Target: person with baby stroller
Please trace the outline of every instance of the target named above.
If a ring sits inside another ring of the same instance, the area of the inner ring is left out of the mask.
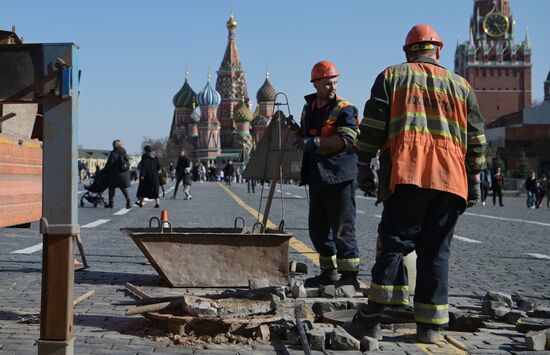
[[[107,208],[114,208],[114,203],[113,201],[115,193],[115,189],[119,188],[122,192],[126,200],[126,207],[127,209],[131,208],[131,203],[127,189],[131,186],[130,177],[130,165],[126,151],[123,147],[122,142],[118,139],[113,141],[113,149],[110,153],[103,171],[109,175],[109,202],[104,206]]]

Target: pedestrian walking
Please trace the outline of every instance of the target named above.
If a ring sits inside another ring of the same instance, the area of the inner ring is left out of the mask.
[[[357,162],[356,155],[353,150],[353,142],[357,134],[358,114],[357,108],[337,94],[339,72],[332,62],[320,61],[313,66],[311,73],[311,80],[316,92],[305,97],[306,102],[302,111],[300,128],[294,127],[296,138],[295,146],[303,152],[301,171],[301,185],[309,185],[309,215],[308,219],[309,235],[314,246],[320,257],[321,274],[305,280],[305,287],[314,287],[333,284],[338,286],[349,285],[359,288],[358,276],[360,260],[355,233],[356,206],[355,201]]]
[[[108,174],[109,178],[108,204],[104,207],[111,208],[115,207],[113,202],[116,188],[119,188],[122,192],[126,200],[126,207],[127,209],[131,208],[131,203],[127,189],[131,186],[130,177],[130,165],[126,151],[123,147],[123,142],[117,139],[112,142],[113,149],[110,153],[104,168],[104,171]]]
[[[546,195],[547,201],[547,208],[550,208],[550,193],[549,188],[550,186],[548,176],[545,174],[544,173],[541,179],[541,183],[543,194],[543,200]]]
[[[179,185],[183,180],[185,176],[185,171],[190,165],[189,161],[186,155],[186,151],[183,149],[181,149],[180,152],[176,166],[175,173],[176,171],[176,180],[174,192],[172,199],[176,199],[176,197]]]
[[[138,201],[136,203],[139,207],[143,207],[143,202],[145,198],[154,199],[156,203],[154,207],[159,209],[160,205],[159,193],[160,177],[160,172],[161,168],[160,163],[155,153],[150,145],[146,145],[143,149],[144,151],[139,164],[139,184],[137,194]]]
[[[365,335],[382,339],[380,324],[382,308],[386,305],[407,305],[409,301],[408,277],[403,258],[414,250],[417,254],[417,275],[414,302],[415,319],[417,326],[416,336],[420,342],[434,343],[442,339],[440,330],[448,323],[448,265],[451,241],[457,220],[466,207],[474,205],[480,198],[480,186],[479,173],[485,166],[486,139],[484,133],[484,124],[473,89],[466,80],[441,66],[439,59],[443,43],[435,30],[427,24],[415,25],[409,32],[403,47],[408,62],[388,67],[377,76],[371,91],[371,96],[365,106],[364,115],[355,145],[358,156],[358,185],[364,192],[371,192],[374,188],[374,177],[369,163],[380,148],[380,165],[377,203],[383,203],[384,208],[378,230],[378,248],[368,296],[368,305],[360,306],[349,329],[356,337]]]
[[[168,172],[169,172],[170,181],[174,181],[175,177],[175,170],[174,165],[171,161],[169,164],[169,168]]]
[[[503,197],[504,181],[504,177],[501,171],[501,168],[499,167],[494,175],[492,179],[492,189],[493,193],[492,196],[493,202],[493,206],[497,205],[496,204],[496,198],[498,195],[499,201],[500,208],[501,207],[503,207]]]
[[[162,195],[163,199],[165,197],[165,193],[164,186],[165,185],[168,183],[168,174],[165,168],[162,168],[159,175],[159,186],[162,191]]]
[[[251,179],[246,179],[247,185],[247,193],[255,193],[256,181],[257,180]]]
[[[531,208],[534,209],[535,207],[535,198],[537,190],[536,183],[536,172],[532,170],[532,173],[530,177],[526,178],[524,185],[527,194],[526,205],[527,203],[527,208]]]
[[[231,186],[231,184],[233,177],[235,173],[235,169],[233,165],[231,160],[228,160],[228,161],[224,168],[223,169],[223,178],[225,182],[226,185]]]
[[[486,204],[486,200],[488,193],[491,188],[491,184],[492,180],[490,170],[487,168],[481,170],[480,175],[480,181],[481,199],[482,205],[485,206]]]
[[[192,183],[192,176],[191,169],[190,167],[186,167],[184,171],[184,176],[182,180],[183,189],[184,195],[184,200],[191,200],[192,196],[190,192],[190,187]]]

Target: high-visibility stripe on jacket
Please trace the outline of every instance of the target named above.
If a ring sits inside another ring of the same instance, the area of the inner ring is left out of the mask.
[[[473,90],[466,80],[440,66],[435,60],[428,58],[420,58],[412,62],[390,66],[379,75],[373,87],[370,99],[365,106],[364,117],[359,127],[360,133],[355,142],[355,149],[361,162],[369,162],[381,148],[380,157],[381,169],[379,173],[379,201],[385,200],[395,189],[397,184],[411,184],[424,188],[449,192],[467,199],[467,173],[475,174],[485,167],[485,158],[486,142],[483,128],[484,124]]]

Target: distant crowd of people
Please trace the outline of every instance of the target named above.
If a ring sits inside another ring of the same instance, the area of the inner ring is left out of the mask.
[[[545,173],[539,178],[536,177],[536,173],[534,170],[531,175],[525,181],[523,185],[526,193],[526,208],[537,209],[541,206],[546,196],[546,202],[547,208],[550,208],[550,204],[549,181],[548,177]],[[481,201],[483,206],[485,206],[487,197],[490,191],[492,191],[492,196],[493,206],[495,206],[498,198],[499,205],[503,207],[503,197],[504,183],[505,179],[500,168],[497,168],[493,175],[489,169],[483,169],[480,174]]]

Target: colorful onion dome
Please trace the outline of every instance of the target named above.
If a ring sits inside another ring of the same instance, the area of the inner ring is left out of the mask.
[[[234,114],[234,118],[233,118],[235,122],[250,122],[254,119],[254,115],[253,114],[246,103],[245,102],[244,97],[243,99],[240,106]]]
[[[208,77],[208,81],[206,85],[197,95],[197,103],[201,106],[218,106],[221,101],[221,97],[219,93],[213,88],[210,82],[211,80],[211,76],[209,73]]]
[[[266,78],[263,84],[257,93],[257,101],[260,102],[273,102],[275,101],[276,91],[272,85],[269,80],[269,73],[266,73]]]
[[[192,108],[193,102],[196,97],[196,93],[193,91],[188,82],[188,74],[186,71],[185,76],[185,80],[184,84],[180,90],[174,95],[173,99],[173,103],[176,108],[181,108],[185,107],[188,108]]]

